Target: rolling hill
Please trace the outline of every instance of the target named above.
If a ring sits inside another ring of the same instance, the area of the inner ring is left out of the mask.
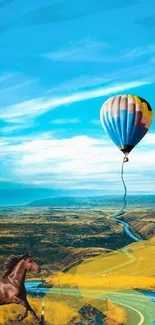
[[[81,197],[61,196],[63,197],[58,196],[60,197],[42,198],[44,199],[35,200],[29,203],[27,206],[36,207],[43,206],[41,207],[50,206],[68,206],[66,207],[73,206],[80,206],[78,207],[85,206],[96,206],[109,208],[110,207],[118,208],[121,206],[122,202],[122,196],[103,196],[85,197]],[[127,201],[127,205],[128,207],[141,208],[143,207],[148,208],[154,208],[155,206],[155,196],[153,195],[147,195],[142,196],[128,196]]]

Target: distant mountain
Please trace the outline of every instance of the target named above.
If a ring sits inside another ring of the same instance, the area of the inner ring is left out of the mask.
[[[48,188],[43,188],[36,186],[26,186],[23,184],[7,182],[0,182],[0,207],[17,206],[21,206],[25,205],[34,206],[97,206],[120,207],[124,193],[123,189],[118,193],[117,191],[117,196],[111,195],[107,195],[105,190],[82,189],[70,190],[66,189]],[[127,196],[127,203],[137,207],[140,206],[146,207],[155,206],[155,196],[151,195],[144,195],[142,196],[134,194],[133,196]]]
[[[25,205],[32,201],[45,199],[49,197],[62,197],[60,196],[67,197],[77,197],[82,196],[80,197],[95,196],[102,195],[103,191],[96,191],[87,189],[83,190],[69,190],[53,189],[37,187],[34,186],[26,187],[23,185],[18,184],[14,183],[4,182],[0,182],[0,206],[18,206]]]
[[[28,206],[35,207],[55,206],[59,207],[64,206],[62,207],[77,206],[90,206],[115,207],[120,207],[120,206],[122,202],[122,197],[120,196],[106,196],[86,197],[70,197],[66,196],[64,197],[55,197],[43,199],[32,201],[32,202],[28,204]],[[130,205],[136,207],[147,207],[145,208],[155,207],[155,196],[153,195],[148,195],[146,196],[128,196],[127,202],[128,206]]]
[[[90,203],[88,198],[76,197],[55,197],[53,198],[49,198],[45,199],[37,200],[34,201],[27,205],[30,206],[75,206],[88,205]]]

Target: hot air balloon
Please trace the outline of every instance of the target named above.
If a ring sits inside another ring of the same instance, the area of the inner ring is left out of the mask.
[[[151,125],[153,117],[152,109],[149,103],[144,99],[140,97],[132,95],[128,95],[124,94],[125,95],[118,95],[110,98],[102,105],[100,113],[100,117],[101,123],[105,131],[113,141],[124,154],[124,162],[128,162],[128,155],[130,152],[139,142],[145,135],[149,129]]]

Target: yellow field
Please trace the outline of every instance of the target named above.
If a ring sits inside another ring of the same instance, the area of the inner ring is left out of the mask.
[[[73,267],[68,273],[59,273],[53,276],[47,277],[46,282],[47,284],[51,284],[57,286],[61,282],[62,287],[67,286],[72,287],[77,286],[81,289],[82,288],[100,288],[104,289],[125,290],[135,289],[136,288],[140,289],[155,290],[155,270],[154,266],[155,254],[155,239],[154,239],[143,242],[135,243],[118,251],[115,251],[105,256],[101,255],[93,258],[87,259],[83,262],[77,267]]]
[[[50,301],[46,300],[45,309],[45,315],[46,325],[72,325],[74,319],[74,324],[81,320],[81,315],[68,305],[68,306],[64,303],[60,301]],[[109,301],[107,306],[105,302],[98,302],[98,304],[95,300],[92,304],[101,310],[99,311],[103,311],[104,315],[106,315],[105,320],[105,324],[109,325],[118,324],[125,324],[126,320],[126,315],[124,311],[120,307],[116,306]],[[13,323],[15,325],[19,324],[17,317],[20,313],[21,315],[24,311],[24,307],[20,306],[12,304],[13,305],[4,306],[0,307],[0,325],[8,325]],[[39,317],[40,317],[41,313],[41,300],[36,298],[29,298],[29,301]],[[30,314],[25,320],[21,321],[23,325],[27,325],[38,324]],[[106,307],[108,308],[106,311]]]
[[[45,309],[46,315],[46,324],[58,325],[63,324],[67,324],[68,318],[69,317],[73,318],[73,317],[77,316],[77,313],[76,313],[69,307],[62,303],[58,303],[53,301],[54,302],[47,302],[46,305],[46,311]],[[13,305],[4,306],[0,307],[0,312],[1,310],[0,317],[0,325],[9,325],[9,321],[11,324],[11,320],[13,320],[15,325],[20,323],[17,321],[17,317],[19,314],[23,314],[24,310],[24,307],[12,304]],[[40,318],[41,312],[41,300],[36,298],[29,298],[29,301],[32,306],[36,312],[36,313]],[[29,316],[24,320],[22,322],[23,325],[32,324],[36,324],[36,322],[29,312]]]

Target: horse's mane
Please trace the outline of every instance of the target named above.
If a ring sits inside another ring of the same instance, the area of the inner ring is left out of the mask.
[[[19,262],[23,259],[25,260],[32,255],[27,253],[26,254],[18,255],[10,255],[6,261],[3,266],[4,274],[3,273],[3,278],[8,275],[10,274],[13,269],[17,264]]]

